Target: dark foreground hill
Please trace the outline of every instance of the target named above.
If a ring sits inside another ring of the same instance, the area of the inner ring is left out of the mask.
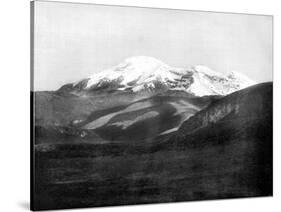
[[[80,144],[42,144],[36,145],[35,152],[36,165],[35,180],[35,197],[34,201],[35,209],[68,208],[78,207],[151,203],[228,198],[262,196],[272,196],[272,83],[264,83],[234,93],[216,101],[183,123],[181,128],[172,135],[166,134],[153,143],[135,143],[122,142],[118,143]]]

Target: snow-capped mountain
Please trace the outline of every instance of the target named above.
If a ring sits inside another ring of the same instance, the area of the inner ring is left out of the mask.
[[[254,84],[256,83],[240,73],[232,72],[227,75],[217,72],[216,72],[205,66],[199,65],[192,66],[185,68],[172,67],[154,58],[145,56],[138,56],[126,59],[126,60],[118,65],[95,74],[86,79],[81,80],[77,82],[63,86],[61,89],[64,89],[77,91],[89,91],[106,89],[109,90],[123,90],[135,92],[144,91],[174,90],[182,90],[187,92],[196,96],[215,95],[226,95]]]

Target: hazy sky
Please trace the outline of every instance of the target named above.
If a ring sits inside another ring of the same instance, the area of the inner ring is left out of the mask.
[[[128,57],[141,55],[154,57],[171,66],[182,67],[199,64],[208,66],[214,70],[227,73],[233,70],[244,74],[258,82],[268,81],[272,80],[272,16],[264,16],[216,13],[174,10],[138,8],[130,7],[102,6],[97,5],[64,3],[37,1],[35,5],[35,15],[34,84],[35,90],[51,90],[58,89],[61,85],[82,79],[110,67],[118,64]]]

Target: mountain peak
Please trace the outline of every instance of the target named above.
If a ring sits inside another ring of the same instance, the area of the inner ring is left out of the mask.
[[[122,72],[126,75],[126,78],[132,78],[132,80],[139,77],[148,77],[155,74],[162,75],[170,69],[170,67],[161,61],[155,58],[146,56],[134,56],[136,57],[131,57],[126,59],[121,63],[113,68],[109,69],[109,71]]]
[[[246,76],[236,71],[232,71],[228,74],[228,78],[234,79],[238,79],[242,81],[246,81],[252,84],[253,84],[257,83]]]
[[[167,66],[166,64],[159,60],[153,57],[145,56],[132,56],[134,57],[130,57],[124,60],[124,62],[119,65],[123,65],[128,64],[134,65],[139,67],[142,66],[152,67],[153,66],[161,66],[159,65]]]

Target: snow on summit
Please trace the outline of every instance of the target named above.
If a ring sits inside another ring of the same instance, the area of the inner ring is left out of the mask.
[[[105,89],[128,90],[135,92],[146,90],[152,91],[156,91],[164,89],[167,90],[182,90],[197,96],[214,95],[226,95],[254,84],[256,83],[247,77],[237,72],[232,72],[227,75],[213,70],[203,65],[197,65],[186,68],[180,68],[172,67],[153,57],[141,56],[137,56],[128,58],[116,66],[110,68],[98,73],[94,74],[88,78],[77,82],[77,83],[72,84],[73,88],[87,90]]]
[[[114,80],[119,79],[123,82],[120,83],[126,87],[130,87],[130,84],[140,85],[151,82],[155,80],[165,80],[169,79],[172,80],[175,78],[175,74],[170,71],[170,67],[159,60],[151,57],[141,56],[134,57],[128,58],[123,62],[116,66],[106,70],[105,71],[91,76],[89,82],[88,80],[87,89],[94,85],[98,83],[101,79]]]

